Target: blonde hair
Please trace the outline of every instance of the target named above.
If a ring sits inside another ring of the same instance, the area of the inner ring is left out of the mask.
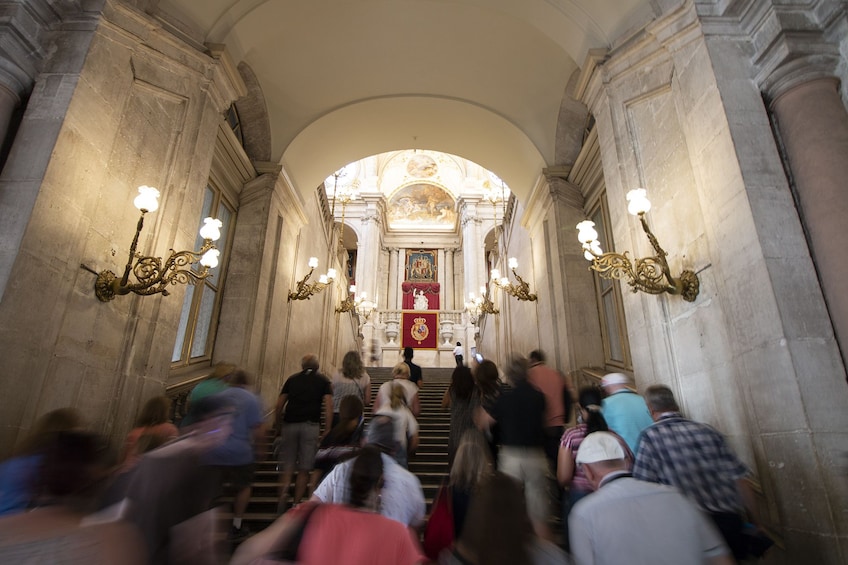
[[[483,434],[479,430],[472,428],[465,431],[461,438],[450,473],[449,481],[451,485],[470,490],[478,485],[482,479],[492,473],[493,469],[490,449]]]
[[[392,410],[397,410],[406,405],[406,400],[404,391],[403,387],[399,384],[395,384],[391,387],[390,402]]]
[[[410,371],[409,367],[406,363],[402,362],[394,366],[392,370],[392,377],[394,378],[398,375],[402,375],[402,378],[409,379],[410,375]]]

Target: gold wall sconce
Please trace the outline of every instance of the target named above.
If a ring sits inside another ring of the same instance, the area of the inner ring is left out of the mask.
[[[371,314],[373,310],[376,306],[373,302],[366,300],[367,296],[367,292],[362,292],[357,297],[356,292],[357,288],[354,284],[349,287],[349,296],[336,308],[336,312],[346,312],[353,311],[358,315],[367,319]]]
[[[514,257],[508,258],[508,267],[512,272],[516,279],[517,283],[510,283],[508,277],[501,277],[499,269],[491,269],[491,279],[494,284],[508,294],[522,301],[537,301],[537,294],[531,293],[529,285],[522,277],[517,274],[518,260]]]
[[[328,269],[327,273],[320,275],[317,282],[310,283],[308,282],[318,263],[317,257],[311,257],[308,262],[310,269],[303,279],[296,283],[296,290],[289,293],[287,301],[309,299],[314,295],[321,292],[335,280],[337,273],[335,269]]]
[[[150,295],[158,293],[168,296],[167,286],[178,284],[195,284],[209,276],[210,270],[218,266],[220,252],[213,243],[221,237],[220,229],[223,225],[220,220],[208,217],[203,220],[204,224],[199,231],[204,243],[199,251],[173,251],[164,261],[159,257],[144,256],[136,251],[140,233],[143,227],[145,213],[157,211],[160,193],[155,187],[140,186],[134,204],[141,214],[137,224],[137,229],[130,248],[129,257],[123,275],[120,279],[110,270],[98,272],[81,264],[82,268],[96,275],[95,294],[99,300],[105,302],[113,300],[116,296],[132,293],[140,295]],[[203,269],[195,271],[191,266],[199,262]],[[129,283],[130,272],[138,282]]]
[[[475,295],[475,293],[469,293],[469,299],[465,304],[465,309],[469,314],[472,325],[476,325],[480,315],[484,313],[489,314],[498,314],[499,310],[494,305],[492,301],[488,298],[486,286],[481,286],[480,289],[481,295],[479,296]]]
[[[644,188],[630,190],[626,195],[629,213],[639,218],[643,229],[656,253],[655,256],[639,259],[632,261],[627,257],[627,253],[603,252],[593,222],[589,220],[582,221],[576,226],[578,230],[578,239],[583,246],[585,258],[591,262],[590,268],[604,278],[626,280],[634,292],[640,291],[651,294],[667,293],[681,296],[685,300],[691,302],[695,300],[699,292],[699,279],[692,270],[684,270],[678,278],[672,277],[666,258],[667,252],[662,249],[647,223],[645,216],[651,207]]]
[[[349,294],[347,298],[343,301],[340,304],[334,311],[341,313],[348,312],[354,310],[356,303],[359,299],[356,295],[356,285],[350,285],[349,290]]]
[[[378,305],[366,298],[366,293],[362,292],[359,297],[355,301],[355,310],[363,324],[368,320]]]

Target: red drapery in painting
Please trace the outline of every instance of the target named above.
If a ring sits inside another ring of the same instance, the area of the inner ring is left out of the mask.
[[[434,312],[402,312],[402,328],[401,347],[412,347],[415,349],[436,349],[438,346],[438,313]]]
[[[402,307],[405,311],[414,309],[414,291],[422,291],[428,300],[428,310],[439,310],[440,306],[440,300],[439,296],[440,288],[440,283],[410,282],[402,282]]]

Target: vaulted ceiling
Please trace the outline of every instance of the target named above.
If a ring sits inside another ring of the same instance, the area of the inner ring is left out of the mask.
[[[440,150],[470,159],[501,176],[521,199],[532,188],[544,167],[556,165],[557,121],[567,82],[583,61],[589,49],[609,47],[630,31],[653,18],[653,0],[238,0],[160,0],[157,9],[199,42],[225,44],[236,63],[246,63],[254,72],[264,94],[270,122],[272,159],[280,161],[299,191],[313,190],[326,176],[348,162],[385,151],[414,148]]]

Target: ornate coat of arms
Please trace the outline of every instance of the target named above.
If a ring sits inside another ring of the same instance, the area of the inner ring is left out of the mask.
[[[419,345],[426,340],[430,333],[430,331],[425,318],[421,317],[416,317],[413,322],[410,329],[410,334],[413,339],[417,341]]]

